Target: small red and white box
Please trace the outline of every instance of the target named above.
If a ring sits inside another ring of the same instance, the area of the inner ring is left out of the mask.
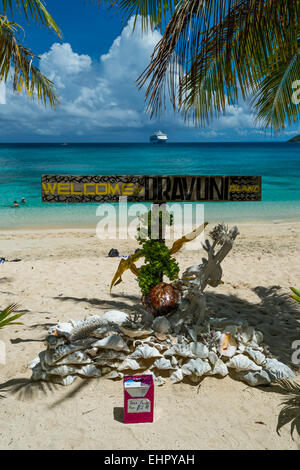
[[[152,375],[146,375],[125,376],[123,381],[124,387],[124,423],[138,423],[153,422],[154,406],[154,384]]]

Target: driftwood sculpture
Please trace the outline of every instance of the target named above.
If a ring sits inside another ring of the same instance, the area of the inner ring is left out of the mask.
[[[179,306],[179,312],[185,316],[192,315],[197,324],[203,324],[205,320],[206,305],[204,291],[208,284],[216,288],[221,283],[222,273],[221,263],[232,248],[235,240],[239,232],[236,226],[229,231],[227,227],[223,224],[218,224],[209,234],[213,242],[212,245],[207,239],[203,247],[207,253],[208,259],[202,258],[202,264],[189,267],[183,274],[182,279],[172,284],[182,292],[182,300]],[[217,246],[221,246],[219,250],[215,253]]]

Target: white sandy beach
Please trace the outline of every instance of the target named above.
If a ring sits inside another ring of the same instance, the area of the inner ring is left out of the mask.
[[[115,382],[104,379],[78,380],[70,387],[52,386],[46,383],[32,385],[28,383],[31,373],[28,364],[45,347],[43,342],[48,328],[60,320],[78,319],[116,309],[132,312],[134,304],[140,301],[139,289],[132,273],[126,272],[123,277],[123,283],[115,287],[110,296],[109,285],[120,259],[106,257],[110,248],[118,248],[120,254],[131,254],[137,246],[136,241],[101,241],[95,237],[95,230],[50,230],[4,232],[0,232],[0,256],[8,260],[21,259],[21,261],[0,263],[0,308],[12,303],[19,303],[24,314],[22,326],[10,326],[0,331],[0,339],[6,344],[6,365],[0,364],[0,449],[300,449],[300,439],[296,429],[292,440],[290,419],[277,435],[276,428],[284,397],[275,386],[264,388],[251,388],[228,377],[221,379],[206,377],[200,387],[187,384],[167,385],[155,389],[155,422],[151,424],[125,425],[122,421],[123,394],[122,381]],[[280,222],[276,223],[239,224],[240,233],[232,251],[223,263],[224,284],[215,289],[208,287],[208,304],[218,317],[227,316],[247,318],[250,324],[264,333],[265,342],[274,356],[291,366],[292,342],[300,339],[300,305],[288,298],[290,286],[300,287],[300,222]],[[188,266],[201,263],[203,252],[184,249],[176,255],[181,271]],[[295,380],[300,383],[299,374]]]

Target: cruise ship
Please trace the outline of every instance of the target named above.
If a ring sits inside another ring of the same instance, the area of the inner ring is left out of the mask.
[[[155,132],[154,134],[150,136],[150,142],[153,143],[166,143],[167,141],[167,135],[159,130],[160,131]]]

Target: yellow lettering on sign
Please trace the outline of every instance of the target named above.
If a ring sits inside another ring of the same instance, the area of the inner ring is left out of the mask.
[[[82,192],[78,192],[74,191],[74,185],[72,182],[71,187],[71,194],[74,195],[80,195],[84,194]]]
[[[58,183],[57,187],[58,187],[57,195],[70,195],[70,183]]]
[[[85,183],[84,186],[84,194],[87,195],[95,195],[95,192],[89,192],[87,188],[89,186],[93,186],[94,188],[94,184],[92,183]]]
[[[52,186],[51,183],[47,183],[47,187],[45,183],[42,183],[43,191],[44,189],[45,194],[47,194],[51,193],[53,195],[55,194],[56,186],[57,188],[57,183],[54,183]]]
[[[124,183],[123,185],[122,183],[122,194],[125,195],[132,195],[134,190],[133,183],[127,183],[129,184]]]
[[[107,183],[97,183],[96,186],[96,194],[99,195],[106,195],[107,193]],[[99,186],[100,187],[103,186],[104,188],[104,190],[99,190]]]

